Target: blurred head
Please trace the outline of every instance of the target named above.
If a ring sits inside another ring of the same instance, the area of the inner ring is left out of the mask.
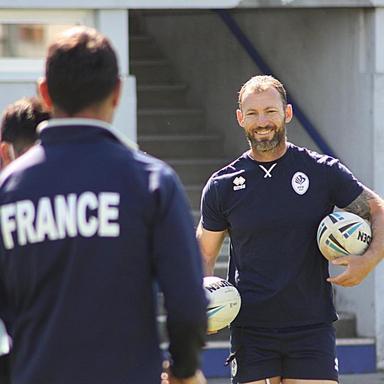
[[[271,76],[255,76],[246,82],[240,90],[238,99],[239,107],[237,111],[237,119],[239,124],[244,130],[248,141],[252,150],[256,152],[267,152],[279,147],[285,147],[286,141],[286,130],[285,126],[292,118],[293,114],[291,105],[287,103],[287,98],[285,89],[281,82]]]
[[[46,59],[45,76],[40,85],[40,92],[45,102],[52,108],[52,112],[55,117],[69,117],[81,115],[85,111],[94,111],[98,113],[105,105],[108,100],[112,108],[116,107],[119,98],[120,86],[117,57],[115,52],[107,38],[92,28],[82,27],[74,27],[64,32],[49,46]]]
[[[3,112],[1,126],[0,155],[3,166],[8,165],[11,161],[20,156],[34,144],[37,138],[36,128],[39,123],[50,118],[50,114],[44,108],[40,100],[34,96],[29,98],[23,98],[7,106]]]

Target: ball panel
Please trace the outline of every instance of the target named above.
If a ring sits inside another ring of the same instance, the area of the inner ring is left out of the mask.
[[[209,303],[207,308],[208,326],[208,332],[215,332],[228,326],[236,317],[240,309],[241,303],[240,295],[236,288],[232,284],[225,280],[214,276],[209,276],[204,278],[204,285]]]
[[[322,254],[329,260],[331,260],[337,257],[353,254],[359,255],[365,252],[371,240],[371,228],[369,223],[359,216],[349,212],[335,212],[326,216],[319,225],[317,233],[317,243]]]

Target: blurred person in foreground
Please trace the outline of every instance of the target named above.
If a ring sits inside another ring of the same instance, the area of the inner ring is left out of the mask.
[[[379,196],[359,182],[345,166],[330,156],[322,155],[287,142],[286,127],[293,117],[292,105],[287,102],[286,92],[282,83],[271,76],[255,76],[245,83],[239,93],[238,123],[244,130],[251,148],[230,164],[212,175],[205,187],[202,197],[202,216],[197,233],[204,259],[207,275],[211,275],[224,237],[228,234],[231,242],[228,280],[240,290],[242,301],[240,313],[231,326],[231,354],[228,360],[232,365],[233,383],[264,384],[315,384],[336,383],[338,379],[335,331],[331,323],[337,319],[332,297],[332,283],[348,287],[359,284],[384,257],[384,204]],[[330,279],[328,271],[328,262],[321,254],[315,241],[319,222],[336,206],[361,216],[371,222],[373,239],[367,251],[361,256],[351,255],[334,260],[334,264],[347,266],[346,271]]]
[[[36,128],[41,122],[50,119],[50,114],[45,109],[39,98],[35,97],[24,97],[6,106],[2,115],[0,133],[0,158],[2,169],[19,157],[35,144],[37,137]],[[9,361],[10,357],[9,353],[11,346],[11,341],[6,331],[6,327],[0,319],[0,383],[5,384],[10,382],[9,373]]]
[[[5,312],[13,342],[10,367],[11,384],[102,384],[109,383],[152,384],[161,383],[163,354],[160,348],[156,314],[157,284],[164,294],[169,338],[170,363],[166,380],[171,384],[200,384],[206,382],[199,368],[199,359],[206,329],[206,300],[202,285],[201,258],[193,231],[192,219],[184,193],[174,172],[164,163],[137,150],[136,145],[114,130],[111,124],[120,97],[121,85],[116,54],[107,38],[91,28],[77,27],[63,33],[49,46],[44,76],[39,85],[41,97],[52,113],[52,119],[39,125],[39,142],[23,156],[12,163],[3,171],[0,180],[1,235],[0,240],[1,283],[5,286],[7,308]]]

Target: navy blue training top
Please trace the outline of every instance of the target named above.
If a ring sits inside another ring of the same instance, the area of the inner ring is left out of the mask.
[[[195,238],[192,218],[178,179],[166,164],[139,151],[129,149],[109,130],[107,125],[97,121],[60,119],[51,121],[40,135],[41,142],[4,170],[0,180],[1,233],[0,238],[0,283],[4,285],[0,315],[6,322],[13,341],[11,357],[11,378],[13,384],[159,384],[162,358],[156,322],[156,281],[164,294],[168,317],[168,328],[175,376],[184,377],[192,375],[198,366],[199,351],[203,343],[206,321],[206,299],[202,285],[201,257]]]
[[[333,304],[331,284],[325,280],[329,276],[328,261],[321,255],[316,242],[317,228],[322,218],[331,212],[335,206],[342,208],[351,203],[362,192],[363,187],[353,176],[349,170],[336,159],[301,148],[289,143],[287,151],[282,157],[273,162],[261,163],[250,158],[247,151],[239,158],[213,175],[205,187],[202,198],[202,224],[205,229],[212,231],[228,230],[230,238],[230,266],[228,279],[239,289],[242,299],[242,306],[234,325],[280,328],[306,325],[333,321],[337,318]]]

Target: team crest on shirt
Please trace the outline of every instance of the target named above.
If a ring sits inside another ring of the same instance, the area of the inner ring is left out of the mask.
[[[293,176],[291,181],[292,187],[295,192],[300,195],[302,195],[306,193],[309,187],[309,179],[307,175],[305,173],[301,172],[296,172]]]
[[[233,181],[234,187],[233,185],[233,190],[235,191],[243,189],[247,188],[246,187],[245,181],[246,182],[245,178],[241,176],[237,176]]]

